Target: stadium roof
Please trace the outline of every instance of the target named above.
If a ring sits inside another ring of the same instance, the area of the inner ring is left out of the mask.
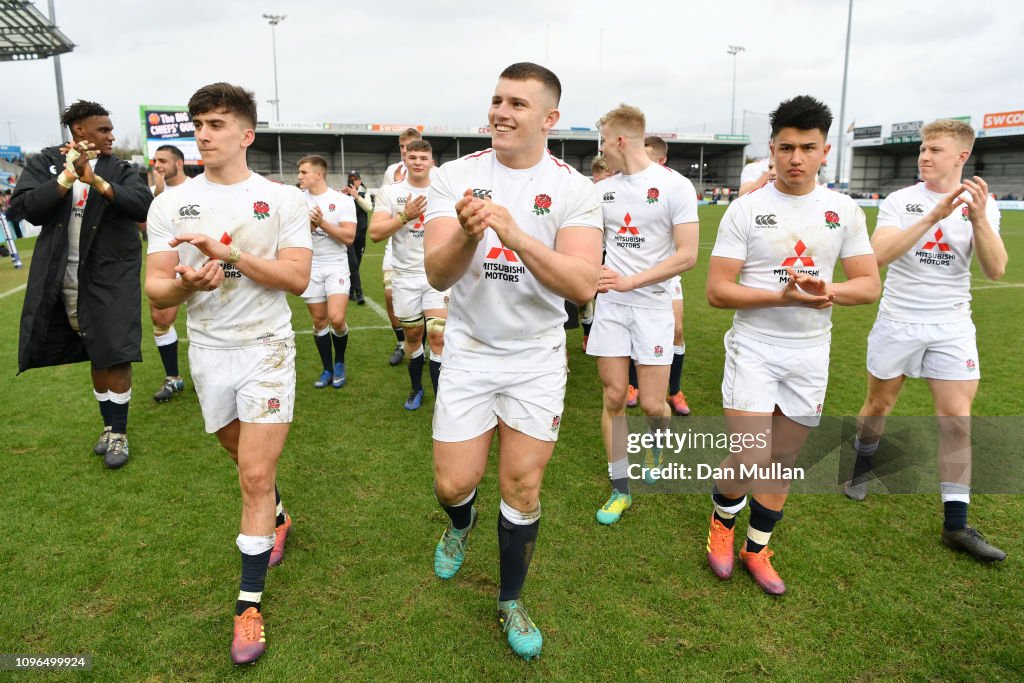
[[[0,0],[0,61],[14,61],[34,59],[43,59],[72,51],[75,45],[58,29],[28,0]]]

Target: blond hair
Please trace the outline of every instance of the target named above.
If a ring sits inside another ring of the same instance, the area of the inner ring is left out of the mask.
[[[415,128],[410,127],[406,129],[400,133],[399,138],[400,143],[408,142],[409,140],[418,139],[422,138],[420,131]]]
[[[592,174],[593,176],[600,172],[609,172],[610,170],[606,160],[602,156],[598,156],[593,159],[591,166]]]
[[[645,136],[646,125],[645,116],[639,108],[623,103],[603,116],[598,122],[598,129],[606,126],[622,133],[626,136],[641,139]]]
[[[937,136],[946,135],[950,136],[963,145],[966,150],[971,151],[975,140],[975,133],[971,125],[963,121],[948,119],[939,119],[928,124],[922,127],[920,131],[923,140]]]
[[[320,155],[308,155],[301,158],[297,163],[297,167],[300,167],[304,164],[309,164],[315,168],[319,168],[326,175],[328,171],[328,165],[326,160]]]

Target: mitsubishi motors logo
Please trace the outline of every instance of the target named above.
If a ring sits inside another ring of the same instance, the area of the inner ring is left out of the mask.
[[[84,187],[83,192],[81,199],[74,205],[77,207],[83,207],[88,199],[89,189]]]
[[[799,261],[799,265],[812,267],[815,265],[811,257],[802,255],[806,252],[806,246],[800,239],[795,246],[795,256],[788,257],[782,262],[782,267],[788,267],[795,266]]]
[[[416,220],[416,222],[409,228],[413,231],[422,231],[424,228],[424,216],[422,213]]]
[[[222,244],[229,245],[233,242],[231,238],[226,231],[225,231],[219,240]]]
[[[627,212],[624,217],[624,224],[619,230],[617,234],[624,234],[639,235],[640,233],[639,229],[631,224],[631,215]]]
[[[518,259],[513,250],[512,250],[501,245],[490,249],[486,257],[488,259],[497,259],[503,255],[506,261],[513,263],[518,262]]]
[[[943,233],[940,227],[934,234],[934,241],[926,242],[923,247],[924,250],[929,251],[933,250],[937,247],[940,252],[946,252],[951,251],[951,247],[946,243],[942,242]]]
[[[916,251],[914,255],[922,265],[949,267],[955,262],[957,257],[951,246],[947,243],[943,242],[943,232],[941,228],[937,228],[931,240],[925,242],[923,246]]]
[[[495,280],[507,283],[518,283],[527,270],[525,266],[519,264],[518,258],[513,250],[500,244],[488,250],[482,269],[485,280]],[[502,256],[507,263],[502,263],[499,260]]]

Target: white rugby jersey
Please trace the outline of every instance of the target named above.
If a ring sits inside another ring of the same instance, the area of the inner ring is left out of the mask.
[[[266,259],[275,259],[279,250],[294,247],[312,249],[307,202],[302,192],[293,186],[278,184],[252,173],[248,179],[232,185],[220,185],[209,182],[204,175],[170,193],[163,193],[152,201],[147,219],[149,234],[148,253],[176,250],[167,244],[174,236],[186,233],[201,233],[237,247],[246,253]],[[187,302],[187,325],[190,343],[202,347],[235,348],[292,339],[291,314],[285,292],[269,289],[252,281],[231,264],[223,263],[225,278],[220,287],[208,292],[195,292]],[[180,263],[197,269],[210,259],[189,243],[176,247]]]
[[[334,189],[328,188],[326,192],[315,196],[307,190],[303,191],[309,211],[318,205],[326,222],[337,224],[345,222],[356,223],[356,212],[355,203],[352,198]],[[318,226],[312,233],[313,261],[314,265],[332,265],[348,261],[347,246],[331,236]]]
[[[392,183],[401,182],[396,180],[396,175],[400,170],[403,175],[403,180],[407,175],[407,170],[403,161],[393,163],[386,168],[383,178],[382,184],[385,186]]]
[[[449,367],[460,369],[514,372],[557,370],[565,366],[564,299],[537,282],[516,253],[502,245],[494,230],[487,229],[465,274],[451,289],[443,362]],[[434,176],[428,197],[427,221],[441,217],[457,218],[454,206],[467,189],[506,208],[522,230],[553,249],[558,231],[571,225],[602,230],[601,211],[595,185],[567,164],[546,152],[538,164],[529,169],[511,169],[500,165],[492,148],[444,164]]]
[[[741,172],[740,185],[754,181],[761,177],[765,173],[769,171],[770,158],[764,158],[745,165]]]
[[[945,323],[968,317],[971,313],[970,268],[973,251],[973,230],[964,205],[930,229],[910,250],[889,264],[878,316],[897,321],[917,323]],[[890,194],[880,205],[876,227],[890,226],[904,230],[919,221],[942,200],[945,195],[928,190],[923,182]],[[1000,229],[1000,213],[995,201],[990,198],[986,204],[986,212],[993,230],[998,233]]]
[[[424,275],[423,254],[424,215],[409,216],[409,220],[390,237],[392,269],[397,273],[408,275]],[[385,212],[396,218],[404,209],[407,199],[410,195],[414,198],[428,195],[429,187],[419,188],[412,186],[407,179],[384,187],[376,194],[376,210]]]
[[[673,255],[676,249],[673,237],[673,225],[698,222],[696,192],[691,182],[681,174],[654,163],[641,172],[629,175],[617,174],[596,184],[597,191],[602,200],[606,255],[605,266],[627,276],[649,269]],[[598,299],[635,307],[665,309],[670,308],[675,276],[669,279],[627,292],[609,291],[598,295]]]
[[[837,260],[872,253],[863,211],[849,196],[818,186],[808,195],[796,196],[784,194],[771,183],[732,202],[722,218],[712,256],[743,260],[739,283],[751,288],[780,291],[789,281],[786,267],[831,282]],[[734,330],[770,344],[789,347],[813,346],[830,340],[831,308],[820,310],[796,306],[738,310],[734,317]]]

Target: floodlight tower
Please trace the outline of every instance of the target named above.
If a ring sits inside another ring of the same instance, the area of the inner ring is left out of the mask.
[[[728,48],[727,53],[733,56],[734,60],[733,86],[732,89],[732,106],[730,122],[730,133],[735,134],[735,105],[736,83],[737,55],[741,52],[746,50],[743,46],[731,45]]]
[[[279,103],[278,82],[276,51],[276,26],[287,17],[285,15],[263,14],[263,18],[269,22],[272,30],[272,44],[274,71],[274,79],[275,95],[274,100],[269,101],[275,106],[275,120],[280,121]]]

